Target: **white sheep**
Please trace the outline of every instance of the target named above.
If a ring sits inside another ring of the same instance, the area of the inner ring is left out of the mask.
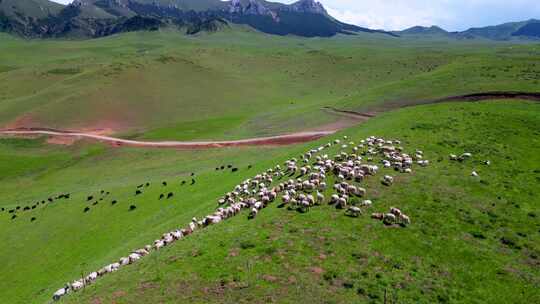
[[[360,216],[362,214],[362,210],[358,207],[354,206],[351,206],[347,209],[346,213],[351,216],[356,217]]]
[[[69,290],[69,286],[64,287],[56,291],[53,295],[53,300],[57,301],[63,296],[67,294]]]

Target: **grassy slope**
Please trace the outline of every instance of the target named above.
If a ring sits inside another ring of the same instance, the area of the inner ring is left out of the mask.
[[[479,42],[419,41],[403,40],[381,36],[362,34],[357,37],[338,37],[331,39],[310,39],[268,36],[237,28],[215,34],[187,37],[175,32],[133,33],[87,41],[23,41],[9,38],[0,48],[0,126],[22,117],[26,124],[59,128],[81,128],[112,127],[124,136],[148,139],[226,139],[273,134],[309,128],[336,119],[320,112],[322,106],[332,105],[354,109],[371,109],[397,102],[415,103],[419,100],[447,95],[497,89],[534,91],[538,86],[538,47],[532,44],[516,45]],[[212,128],[201,129],[209,121]]]
[[[409,229],[388,229],[366,217],[350,219],[326,205],[302,215],[271,207],[251,222],[243,215],[195,235],[145,259],[142,263],[103,279],[83,293],[67,298],[65,302],[90,302],[96,299],[106,302],[134,303],[149,302],[246,302],[311,300],[318,303],[325,301],[347,303],[360,300],[381,299],[384,289],[395,290],[400,301],[430,303],[434,301],[459,302],[502,302],[505,294],[514,294],[516,302],[538,302],[534,287],[539,285],[538,258],[540,252],[538,182],[540,111],[538,104],[523,102],[496,102],[492,103],[444,104],[416,107],[385,114],[361,126],[342,132],[356,139],[373,134],[402,139],[408,149],[421,148],[434,164],[408,177],[400,177],[394,187],[382,189],[375,179],[368,183],[369,197],[376,201],[373,210],[381,211],[394,204],[412,216],[413,224]],[[215,205],[215,199],[244,178],[317,144],[271,149],[230,149],[198,152],[165,150],[113,149],[84,145],[63,149],[25,140],[2,140],[0,144],[1,157],[11,161],[3,163],[2,172],[10,172],[2,181],[0,205],[9,207],[42,198],[52,192],[73,192],[73,198],[40,208],[11,221],[8,215],[0,213],[0,235],[9,245],[0,248],[0,256],[7,266],[0,276],[0,282],[9,282],[0,295],[9,303],[45,302],[56,288],[65,282],[115,259],[131,249],[149,242],[163,232],[209,212]],[[113,193],[84,215],[86,196],[103,189]],[[445,158],[450,152],[471,151],[475,156],[470,163],[449,163]],[[215,166],[231,163],[241,169],[238,174],[214,171]],[[133,197],[134,186],[145,181],[153,183],[141,197]],[[159,193],[173,190],[177,194],[172,202],[158,202]],[[179,181],[188,178],[190,172],[198,173],[195,186],[180,186]],[[480,173],[480,181],[468,177],[473,169]],[[513,247],[500,243],[503,237],[514,241]],[[139,206],[135,212],[126,211],[130,203]],[[320,267],[324,273],[314,274],[311,267]],[[120,200],[114,208],[108,203],[112,198]],[[487,167],[480,163],[489,158],[493,164]],[[158,183],[169,180],[167,191]],[[37,216],[37,222],[29,223],[30,216]],[[256,164],[252,170],[247,170],[247,164]]]

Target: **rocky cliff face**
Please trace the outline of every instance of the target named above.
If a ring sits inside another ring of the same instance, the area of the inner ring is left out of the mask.
[[[299,1],[294,3],[288,6],[286,6],[282,9],[289,11],[299,13],[307,13],[318,14],[327,15],[327,12],[323,5],[319,2],[312,0],[301,0]]]

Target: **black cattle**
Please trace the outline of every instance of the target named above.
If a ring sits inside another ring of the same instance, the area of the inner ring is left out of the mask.
[[[53,202],[53,199],[52,198],[48,198],[49,203],[50,202]]]
[[[0,210],[1,212],[5,211],[5,208],[1,208]]]
[[[186,181],[184,179],[181,183],[181,185],[185,185],[186,183]]]
[[[231,170],[233,173],[238,171],[238,168],[232,168]]]
[[[36,220],[36,217],[32,217],[31,219],[31,223],[32,222]]]
[[[16,210],[18,210],[22,207],[18,206],[17,205]]]
[[[90,210],[90,207],[85,207],[83,211],[84,212],[86,213],[87,212]]]
[[[111,193],[108,191],[104,194],[109,195]]]
[[[138,190],[136,190],[135,195],[139,195],[142,194],[142,191]]]
[[[130,211],[132,211],[136,209],[137,207],[134,205],[130,205],[129,210]]]
[[[193,185],[197,182],[193,179],[192,178],[190,186],[191,185]]]
[[[163,186],[167,186],[167,182],[165,181],[163,181],[162,184]]]
[[[159,200],[163,199],[165,195],[164,194],[160,194],[159,199]]]
[[[103,194],[106,192],[103,190],[101,190],[100,193]]]
[[[216,167],[215,170],[218,171],[219,171],[219,167]]]
[[[92,204],[94,206],[98,204],[98,201],[97,201]]]
[[[227,165],[227,168],[230,168],[228,169],[232,168],[232,165],[228,164],[230,165]]]
[[[30,210],[30,207],[27,206],[23,208],[23,211],[27,211]]]
[[[117,200],[112,200],[111,203],[111,205],[115,205],[117,202]]]
[[[100,198],[99,201],[102,201],[103,199],[104,198]]]
[[[18,216],[14,214],[11,218],[12,220],[16,218]]]
[[[14,213],[16,211],[13,209],[8,211],[10,213]]]
[[[45,204],[45,201],[44,200],[40,203]]]
[[[34,209],[38,206],[35,205],[31,207],[33,208],[31,209]]]
[[[192,176],[194,176],[196,174],[192,172],[191,175]]]
[[[138,188],[142,188],[143,186],[143,184],[141,184],[136,187]]]
[[[219,168],[222,170],[226,169],[225,168],[225,166],[223,165]]]
[[[144,185],[147,187],[151,186],[150,185],[150,183],[148,182]]]
[[[171,192],[170,191],[167,195],[167,199],[168,199],[174,196],[175,195]]]
[[[252,165],[248,165],[248,169],[251,169],[252,167]]]
[[[87,201],[91,201],[93,198],[93,196],[88,196],[87,199]]]

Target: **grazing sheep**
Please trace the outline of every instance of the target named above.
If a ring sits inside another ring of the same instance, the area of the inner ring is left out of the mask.
[[[319,205],[323,203],[325,199],[324,195],[318,191],[316,193],[316,201],[315,201],[317,205]]]
[[[403,214],[402,213],[399,217],[399,221],[401,225],[406,226],[410,224],[411,223],[410,219],[407,215]]]
[[[96,280],[98,276],[97,272],[93,272],[91,273],[87,276],[85,277],[85,281],[86,283],[90,283]]]
[[[471,176],[476,177],[480,176],[479,175],[476,171],[472,171]]]
[[[395,223],[396,221],[396,217],[395,215],[391,213],[384,214],[383,221],[386,225],[390,225]]]
[[[60,289],[56,291],[53,295],[53,300],[56,301],[60,300],[61,297],[67,294],[69,290],[69,286],[67,286],[65,287]]]
[[[385,175],[381,181],[383,185],[387,186],[391,186],[392,185],[394,180],[392,176],[386,175]]]
[[[84,283],[83,280],[78,280],[71,283],[71,289],[76,291],[77,290],[78,290],[84,287]]]
[[[364,200],[363,202],[362,200],[361,206],[364,207],[371,207],[372,205],[372,201],[370,200]]]
[[[128,257],[121,257],[119,260],[119,264],[122,266],[128,265],[130,261]]]
[[[372,213],[371,216],[372,219],[383,220],[384,218],[384,214],[382,213]]]
[[[128,256],[129,260],[130,265],[131,264],[139,260],[141,257],[140,255],[136,253],[133,253]]]
[[[391,213],[395,215],[397,217],[401,216],[402,212],[400,209],[393,207],[391,207],[390,212]]]
[[[218,209],[213,213],[204,217],[200,220],[193,218],[186,228],[164,233],[161,238],[154,241],[153,246],[147,245],[142,249],[135,250],[126,257],[122,257],[118,262],[104,267],[71,285],[71,290],[76,290],[93,281],[98,277],[116,270],[121,266],[133,263],[149,253],[153,248],[157,250],[209,225],[219,223],[240,213],[242,209],[249,209],[249,219],[255,218],[261,210],[276,200],[279,194],[283,202],[281,206],[288,204],[290,209],[305,213],[312,206],[323,204],[325,198],[323,193],[327,187],[327,174],[337,179],[334,185],[335,193],[331,194],[328,204],[335,204],[337,208],[346,209],[345,214],[354,217],[360,216],[363,208],[372,207],[372,201],[364,200],[357,206],[347,206],[350,196],[362,197],[366,195],[366,189],[350,183],[359,183],[377,174],[380,169],[376,164],[368,164],[378,157],[382,158],[381,163],[383,167],[392,168],[397,172],[411,173],[413,165],[426,166],[430,163],[424,159],[424,152],[419,150],[410,155],[404,153],[399,141],[395,140],[387,140],[371,136],[361,141],[356,145],[345,136],[342,148],[352,150],[352,154],[341,150],[331,159],[328,154],[316,155],[321,151],[332,146],[332,143],[312,149],[300,155],[299,159],[293,158],[286,161],[283,171],[278,165],[236,185],[232,191],[227,193],[218,199]],[[372,213],[370,217],[383,221],[386,225],[397,224],[405,226],[410,224],[410,218],[395,207],[388,213]],[[273,178],[281,179],[288,173],[292,178],[299,170],[302,176],[275,185]],[[386,175],[380,181],[388,186],[393,185],[394,177]],[[191,173],[191,185],[195,184],[195,173]],[[69,291],[69,285],[67,289],[58,290],[59,298],[63,295],[62,290]],[[167,200],[174,196],[173,192],[169,192],[166,196]],[[465,152],[459,159],[472,157]],[[233,172],[237,172],[238,168],[226,165]],[[339,139],[334,141],[338,148],[341,143]],[[137,208],[132,204],[129,209],[131,211]],[[142,190],[136,190],[136,195],[142,194]],[[158,199],[165,198],[163,192]],[[88,201],[93,200],[93,196],[89,196]],[[85,213],[91,209],[86,206]],[[180,185],[186,185],[185,179]],[[17,207],[10,214],[21,208]],[[116,199],[110,203],[115,205]],[[162,185],[167,186],[165,180]],[[249,164],[248,169],[253,167]],[[302,167],[298,166],[302,162]]]
[[[362,214],[362,210],[358,207],[354,206],[351,206],[346,210],[346,214],[353,217],[358,217]]]
[[[258,213],[258,209],[254,207],[255,208],[252,208],[248,217],[250,219],[254,219]]]

